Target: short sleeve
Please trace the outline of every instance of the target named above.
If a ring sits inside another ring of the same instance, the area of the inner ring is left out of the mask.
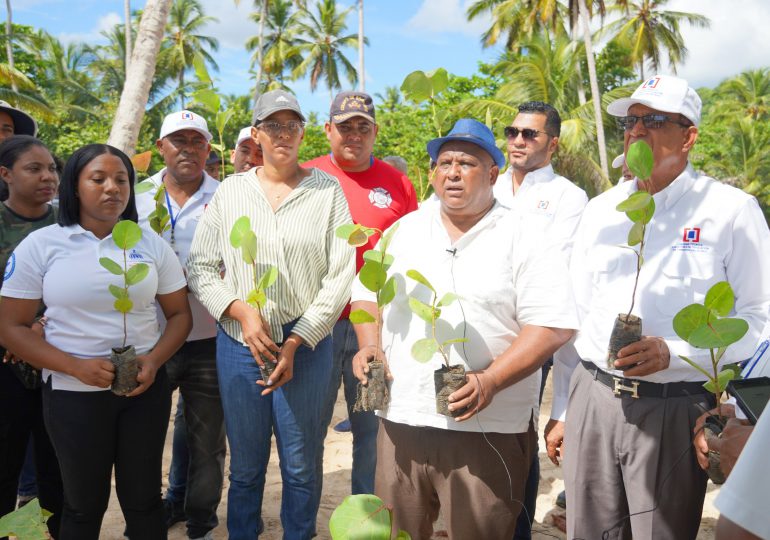
[[[46,272],[46,258],[44,252],[45,246],[37,242],[38,234],[31,234],[24,239],[10,255],[6,264],[1,295],[10,298],[42,300],[43,292],[43,278]]]
[[[169,294],[179,290],[186,286],[186,281],[183,270],[176,255],[170,245],[155,235],[153,239],[156,244],[155,249],[158,254],[156,264],[158,275],[158,287],[157,294]]]

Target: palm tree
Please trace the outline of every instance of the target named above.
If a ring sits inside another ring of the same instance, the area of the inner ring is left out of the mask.
[[[721,84],[715,91],[715,97],[717,97],[716,114],[717,118],[725,118],[736,115],[745,116],[755,121],[767,119],[770,114],[770,68],[761,68],[759,69],[745,71]]]
[[[398,87],[394,86],[385,86],[385,94],[379,93],[375,93],[375,97],[380,101],[378,108],[380,108],[386,112],[394,112],[401,103],[401,93]]]
[[[246,42],[246,49],[254,51],[251,58],[252,66],[262,67],[262,75],[258,75],[260,81],[266,74],[267,78],[266,83],[268,87],[274,86],[275,81],[279,86],[283,85],[286,70],[290,71],[301,63],[301,57],[296,48],[297,42],[296,37],[299,12],[292,12],[293,4],[290,0],[273,0],[270,4],[265,23],[268,31],[266,35],[258,35],[251,38]],[[250,17],[256,22],[261,22],[262,18],[261,13],[254,12]],[[262,47],[260,50],[260,37],[262,42]]]
[[[315,5],[316,14],[304,9],[298,24],[299,38],[297,48],[299,52],[304,54],[303,60],[292,72],[293,77],[298,78],[309,75],[311,91],[315,91],[321,79],[325,79],[331,100],[335,89],[341,89],[340,72],[341,66],[350,85],[355,85],[357,78],[356,69],[342,52],[345,47],[355,47],[358,42],[357,34],[343,35],[347,29],[345,20],[352,7],[338,12],[335,0],[318,0]],[[364,42],[368,44],[368,40],[364,37]]]
[[[192,67],[195,54],[200,53],[208,64],[218,71],[218,66],[208,49],[214,51],[218,50],[218,39],[198,33],[207,23],[219,21],[214,17],[205,15],[201,3],[197,0],[174,0],[169,15],[169,19],[164,40],[164,46],[161,51],[158,63],[168,70],[176,75],[181,107],[185,106],[185,72]]]
[[[115,116],[110,135],[107,142],[129,154],[133,155],[144,115],[151,84],[154,77],[156,64],[172,0],[148,0],[144,8],[135,43],[134,56],[136,60],[131,62]]]
[[[610,23],[600,30],[599,36],[610,36],[629,49],[633,63],[638,66],[641,80],[645,78],[645,62],[648,62],[655,73],[661,67],[663,54],[667,52],[669,65],[675,74],[678,65],[686,59],[688,51],[680,31],[681,23],[687,23],[700,28],[707,28],[711,25],[708,18],[700,14],[660,9],[670,0],[617,0],[615,5],[608,9],[609,13],[619,15],[619,19]]]

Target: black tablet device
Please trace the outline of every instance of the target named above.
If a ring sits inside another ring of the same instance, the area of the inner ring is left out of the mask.
[[[745,414],[752,424],[755,424],[770,399],[770,378],[769,376],[744,379],[733,380],[728,383],[727,390],[729,394],[735,398],[740,408]]]

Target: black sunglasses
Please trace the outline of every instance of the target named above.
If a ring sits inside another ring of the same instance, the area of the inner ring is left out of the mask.
[[[620,117],[617,119],[618,125],[621,130],[628,131],[632,130],[639,120],[641,120],[645,128],[652,129],[658,129],[662,128],[666,121],[677,124],[683,127],[691,127],[691,124],[686,123],[664,114],[649,114],[642,116],[630,116]]]
[[[549,133],[530,128],[519,129],[519,128],[509,126],[504,128],[504,133],[505,137],[509,139],[514,140],[521,134],[524,140],[535,140],[540,133],[551,136]]]

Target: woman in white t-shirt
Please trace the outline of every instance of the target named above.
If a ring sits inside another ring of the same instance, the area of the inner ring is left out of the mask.
[[[112,471],[115,467],[116,488],[131,539],[166,539],[166,529],[160,493],[162,452],[170,409],[170,394],[163,363],[182,345],[192,325],[183,271],[169,244],[148,231],[126,257],[129,265],[141,262],[151,267],[146,278],[128,289],[134,307],[126,316],[127,343],[135,345],[139,366],[138,387],[125,398],[108,391],[115,371],[108,358],[111,348],[120,347],[124,339],[124,316],[115,310],[109,285],[122,285],[122,278],[107,271],[98,262],[102,256],[123,262],[123,253],[115,244],[110,233],[119,220],[137,220],[133,182],[134,170],[126,154],[109,145],[93,144],[77,150],[67,162],[61,179],[58,223],[31,233],[15,250],[6,269],[0,305],[0,341],[33,366],[43,369],[43,415],[61,467],[65,500],[58,540],[97,540],[109,497]],[[29,330],[41,300],[46,304],[45,339]],[[164,331],[160,333],[155,308],[156,300],[168,321]]]

